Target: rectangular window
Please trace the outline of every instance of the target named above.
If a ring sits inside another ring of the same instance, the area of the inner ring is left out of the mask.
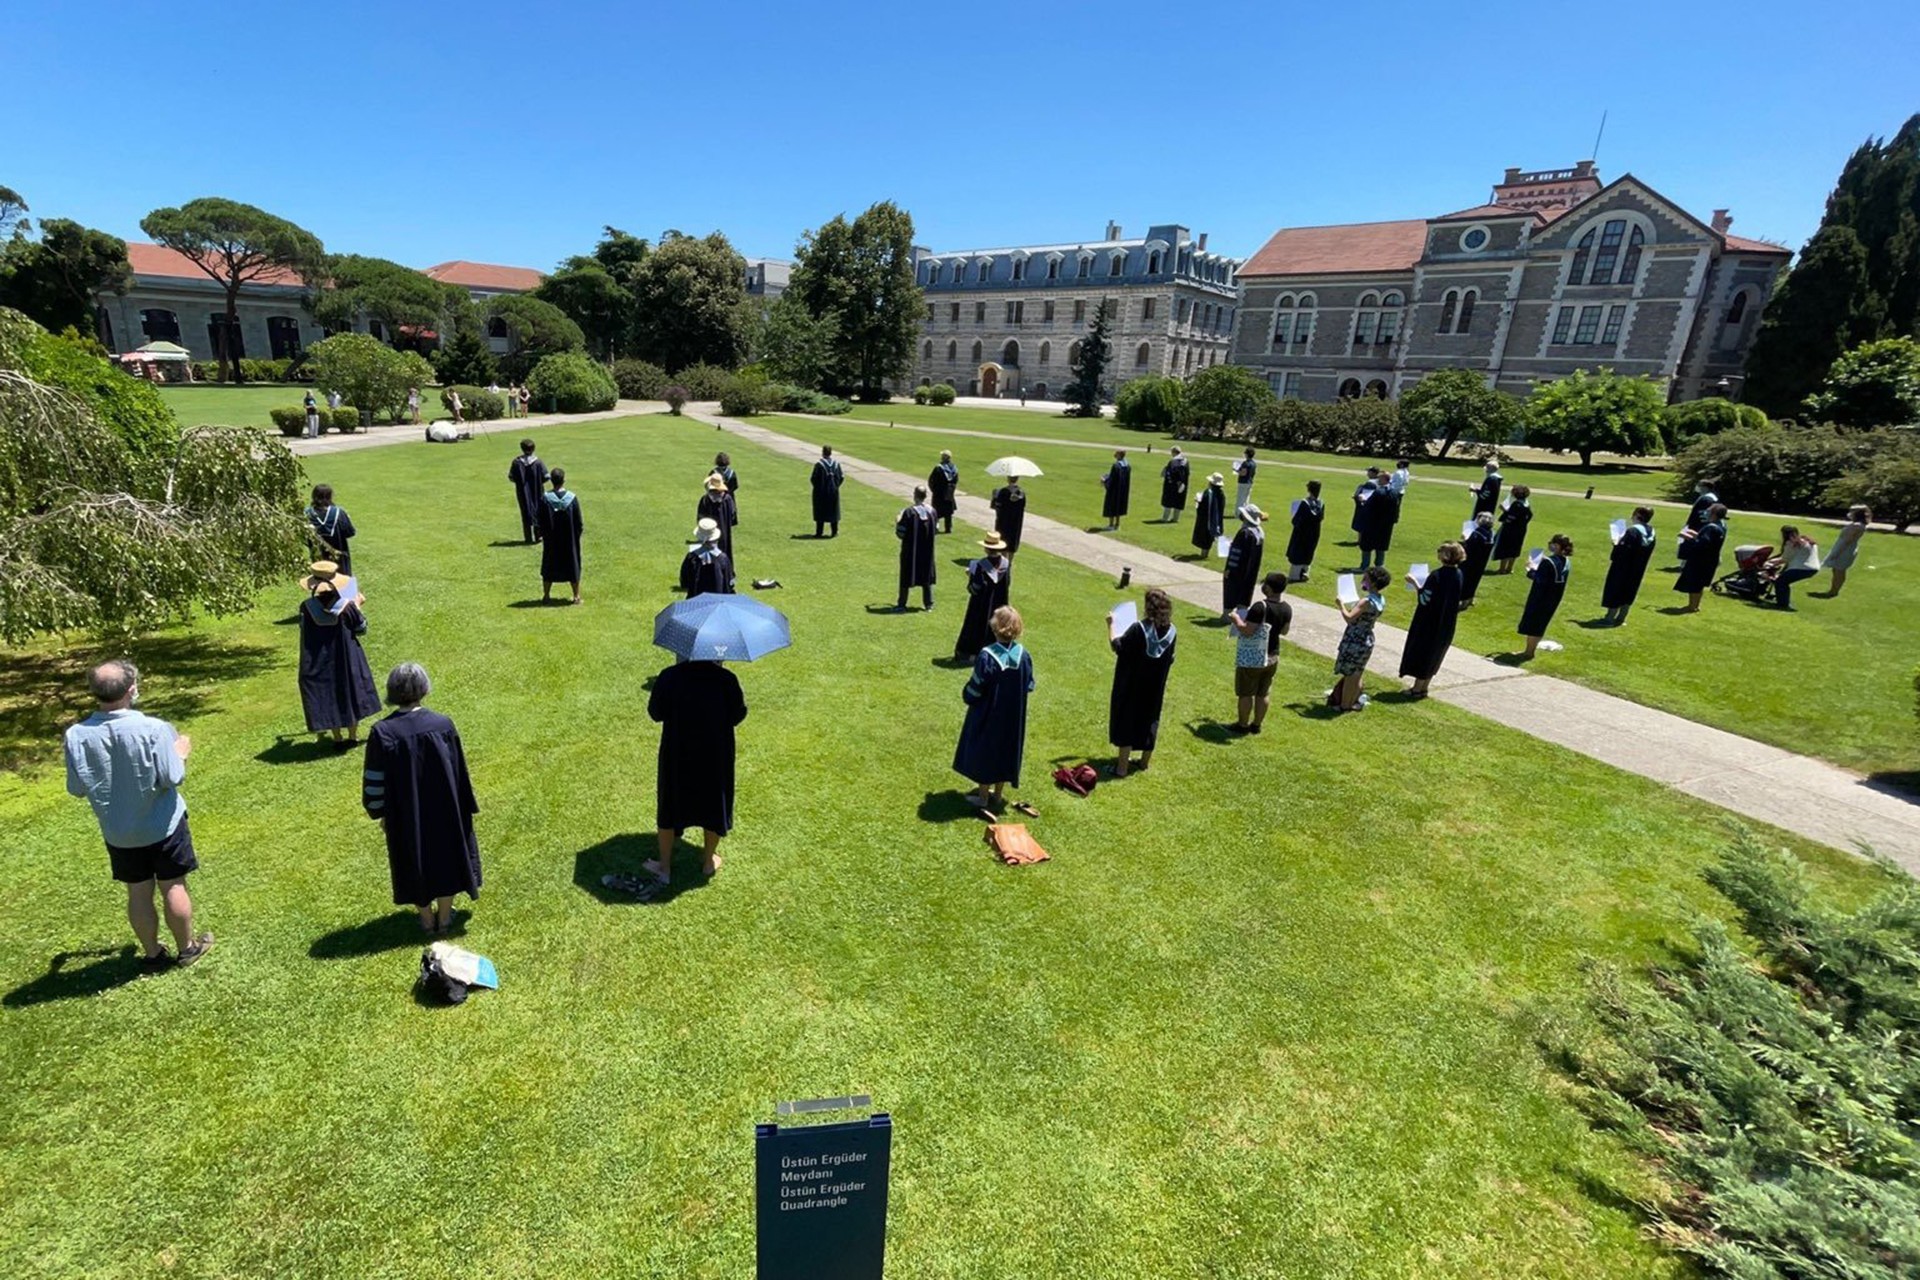
[[[1185,299],[1180,299],[1176,301],[1176,311],[1175,318],[1177,323],[1185,323],[1188,313],[1189,302]]]
[[[1152,298],[1143,299],[1142,306],[1142,320],[1150,320],[1154,318],[1155,314],[1156,299]]]
[[[929,303],[927,306],[927,323],[932,324],[935,319],[935,304]]]
[[[1284,398],[1298,398],[1300,392],[1301,374],[1296,371],[1290,371],[1283,374],[1283,384],[1280,390],[1280,395]]]
[[[975,311],[974,320],[975,324],[984,324],[985,320],[986,306],[984,302],[975,303]]]
[[[1587,306],[1581,308],[1572,343],[1577,345],[1594,343],[1599,330],[1603,308],[1599,306]]]
[[[1048,300],[1043,303],[1043,321],[1049,323],[1053,322],[1055,317],[1055,305],[1053,301]]]
[[[1400,314],[1396,311],[1385,311],[1381,315],[1379,320],[1377,342],[1384,344],[1391,343],[1396,337]]]
[[[960,305],[957,301],[950,304],[950,323],[957,324],[960,322]]]
[[[1618,342],[1622,328],[1626,309],[1624,305],[1615,305],[1608,308],[1605,325],[1601,337],[1601,344],[1612,345]]]
[[[1054,258],[1048,260],[1047,273],[1046,279],[1051,280],[1057,280],[1059,276],[1059,259]]]
[[[1081,279],[1085,279],[1090,277],[1092,262],[1090,258],[1083,257],[1079,261],[1077,276]]]
[[[1273,339],[1273,346],[1275,350],[1283,351],[1291,341],[1291,333],[1295,319],[1294,312],[1281,312],[1277,319]]]
[[[1023,281],[1025,277],[1026,259],[1014,258],[1012,266],[1012,279],[1015,281]]]
[[[1011,307],[1012,312],[1011,319],[1014,324],[1024,324],[1024,301],[1015,301]]]
[[[1571,307],[1561,307],[1558,312],[1551,341],[1555,344],[1565,344],[1569,338],[1575,309]]]
[[[1074,323],[1078,324],[1084,322],[1086,313],[1086,303],[1084,299],[1076,299],[1074,302]]]
[[[1355,345],[1367,345],[1372,343],[1378,313],[1373,311],[1364,311],[1357,314],[1354,341]]]

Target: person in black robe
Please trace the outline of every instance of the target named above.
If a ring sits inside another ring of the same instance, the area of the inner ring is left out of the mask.
[[[1141,754],[1138,767],[1144,771],[1150,766],[1158,731],[1170,669],[1175,659],[1176,629],[1172,620],[1172,602],[1166,591],[1156,588],[1146,591],[1142,616],[1117,637],[1111,635],[1112,614],[1108,616],[1110,645],[1116,656],[1109,711],[1109,742],[1119,750],[1113,773],[1116,778],[1126,778],[1131,770],[1131,753],[1137,749]]]
[[[580,584],[582,564],[581,541],[583,526],[580,505],[575,494],[565,488],[565,469],[556,466],[550,473],[551,491],[543,495],[539,509],[543,545],[542,560],[543,602],[550,600],[552,586],[557,582],[569,582],[572,592],[572,605],[581,604]]]
[[[1367,524],[1367,504],[1375,492],[1385,488],[1378,468],[1370,466],[1367,470],[1366,478],[1355,490],[1352,498],[1353,509],[1350,521],[1350,530],[1357,535],[1363,532]]]
[[[1410,573],[1406,581],[1418,592],[1416,607],[1406,635],[1398,674],[1415,680],[1410,693],[1416,697],[1427,697],[1430,682],[1441,667],[1455,634],[1464,584],[1463,564],[1467,553],[1460,542],[1449,541],[1440,545],[1436,553],[1437,565],[1430,570],[1424,583],[1416,583]]]
[[[1008,605],[1012,564],[1006,543],[997,533],[981,540],[987,556],[969,562],[967,583],[968,599],[961,630],[956,640],[954,655],[956,660],[970,661],[989,643],[991,636],[989,621],[994,611]]]
[[[1653,554],[1656,540],[1651,525],[1654,513],[1652,507],[1643,506],[1634,508],[1629,522],[1620,539],[1611,547],[1609,568],[1602,588],[1601,605],[1607,610],[1604,621],[1615,626],[1624,624],[1628,612],[1636,598]]]
[[[1397,502],[1389,487],[1388,478],[1383,474],[1376,478],[1369,493],[1361,502],[1362,522],[1359,537],[1361,556],[1360,569],[1372,566],[1384,566],[1398,514]]]
[[[1480,582],[1484,574],[1495,545],[1494,518],[1491,513],[1481,513],[1474,517],[1470,528],[1461,541],[1466,554],[1462,566],[1462,594],[1460,608],[1473,607]]]
[[[1682,612],[1697,613],[1704,593],[1716,578],[1728,531],[1726,525],[1728,510],[1723,504],[1716,503],[1708,509],[1706,520],[1697,531],[1682,532],[1680,552],[1684,566],[1672,589],[1690,596]]]
[[[932,508],[942,523],[944,532],[952,533],[952,520],[957,508],[958,473],[950,452],[942,449],[939,462],[928,476],[928,487],[931,497]]]
[[[1696,485],[1696,496],[1690,508],[1685,528],[1697,533],[1709,520],[1712,507],[1719,502],[1713,486],[1713,482],[1703,480]]]
[[[1189,487],[1190,465],[1179,446],[1172,446],[1169,461],[1163,466],[1161,499],[1162,509],[1161,523],[1173,523],[1178,521],[1186,508],[1186,497]]]
[[[735,496],[737,505],[737,494],[739,487],[739,481],[730,459],[730,455],[725,451],[717,453],[710,474],[718,474],[723,478],[728,493]]]
[[[1019,786],[1024,754],[1028,697],[1034,687],[1033,662],[1019,642],[1024,627],[1017,610],[1001,606],[989,618],[994,642],[978,651],[963,697],[967,708],[953,763],[954,770],[977,785],[967,800],[976,807],[990,812],[1002,802],[1007,785]]]
[[[663,883],[670,881],[675,840],[688,829],[700,827],[704,837],[703,876],[712,877],[720,867],[719,842],[734,826],[736,730],[748,713],[738,678],[718,661],[682,661],[657,673],[648,701],[648,716],[662,726],[657,758],[656,821],[659,856],[643,864],[644,870]]]
[[[720,533],[719,546],[731,562],[735,558],[732,532],[738,521],[737,506],[732,493],[727,489],[724,476],[717,471],[707,477],[704,491],[697,504],[696,520],[713,519]]]
[[[1510,574],[1513,565],[1526,551],[1527,533],[1533,514],[1530,504],[1530,487],[1525,485],[1515,485],[1510,497],[1497,517],[1498,530],[1493,556],[1499,563],[1498,574]]]
[[[844,482],[844,474],[840,463],[834,459],[832,446],[822,446],[821,458],[814,464],[810,478],[812,493],[812,510],[816,539],[825,536],[837,537],[841,514],[840,488]],[[830,528],[830,535],[822,532]]]
[[[358,722],[378,713],[381,703],[368,662],[358,637],[365,633],[367,625],[360,606],[365,602],[357,592],[352,600],[342,604],[332,562],[323,561],[314,563],[311,574],[302,584],[310,593],[299,610],[300,648],[298,682],[307,729],[318,737],[329,736],[342,749],[358,743]]]
[[[683,559],[680,571],[680,588],[688,599],[704,594],[734,594],[736,589],[735,573],[730,557],[721,549],[722,531],[714,519],[706,518],[699,521],[693,537],[693,544]]]
[[[896,611],[905,612],[910,588],[917,586],[922,591],[923,610],[934,609],[933,587],[936,581],[935,546],[937,519],[934,509],[928,503],[928,489],[923,486],[915,486],[913,505],[902,510],[896,522],[896,536],[900,540],[899,559],[899,585]]]
[[[1111,531],[1119,528],[1120,520],[1129,510],[1131,469],[1123,450],[1115,450],[1115,459],[1102,481],[1104,491],[1102,515],[1108,520],[1107,529]]]
[[[539,541],[542,536],[540,514],[544,490],[549,478],[547,466],[535,455],[535,442],[531,439],[523,439],[520,443],[521,455],[510,464],[507,478],[514,486],[521,517],[524,541],[530,544]]]
[[[1484,465],[1484,477],[1478,484],[1467,486],[1474,495],[1473,516],[1495,512],[1498,508],[1499,498],[1503,481],[1496,462],[1489,460]]]
[[[1265,518],[1264,512],[1251,503],[1240,507],[1237,514],[1241,524],[1229,547],[1223,579],[1223,598],[1222,617],[1230,619],[1234,610],[1249,607],[1261,575],[1264,535],[1261,525]]]
[[[1572,539],[1563,534],[1556,534],[1549,540],[1547,552],[1526,574],[1533,581],[1516,631],[1527,641],[1523,657],[1530,660],[1535,656],[1538,645],[1563,598],[1570,573],[1570,558],[1573,553]]]
[[[1018,476],[1009,476],[1007,484],[993,493],[990,505],[996,515],[995,531],[1004,542],[1007,556],[1013,556],[1020,547],[1027,498],[1018,481]]]
[[[1215,472],[1208,477],[1207,486],[1195,502],[1195,519],[1190,541],[1200,554],[1195,558],[1203,561],[1209,558],[1224,530],[1225,500],[1223,474]]]
[[[420,706],[432,686],[422,666],[409,662],[395,667],[387,677],[386,701],[397,709],[374,725],[368,737],[363,770],[363,808],[384,826],[394,904],[416,906],[424,932],[445,933],[452,927],[452,900],[460,892],[477,899],[482,885],[482,867],[472,819],[478,810],[460,737],[451,719]]]
[[[1286,551],[1286,559],[1289,566],[1289,581],[1298,582],[1307,581],[1321,535],[1325,511],[1320,495],[1322,488],[1321,481],[1314,480],[1307,482],[1307,496],[1295,503],[1291,515],[1291,531]]]
[[[311,503],[305,513],[316,550],[316,559],[333,562],[342,576],[352,576],[350,542],[357,532],[348,513],[333,502],[333,490],[329,484],[318,484],[312,488]]]

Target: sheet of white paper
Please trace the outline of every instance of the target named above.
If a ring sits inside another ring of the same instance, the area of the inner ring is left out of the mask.
[[[1301,505],[1301,500],[1296,499],[1291,502],[1289,509],[1290,516],[1296,514]]]
[[[1461,534],[1463,539],[1470,536],[1475,526],[1475,521],[1469,520],[1462,523]]]
[[[347,606],[353,602],[359,594],[357,578],[349,576],[338,584],[338,593],[333,604],[329,608],[329,614],[340,615]]]
[[[1339,601],[1344,604],[1350,604],[1357,603],[1360,598],[1354,575],[1350,574],[1339,574],[1336,580],[1336,594]]]
[[[1217,539],[1217,549],[1220,555],[1225,556],[1229,555],[1231,544],[1231,538],[1224,534]]]
[[[1418,590],[1423,588],[1430,571],[1429,565],[1425,563],[1418,563],[1410,566],[1409,575],[1414,581],[1413,589]]]
[[[1512,500],[1509,496],[1508,498],[1503,498],[1500,503],[1500,510],[1504,512],[1512,505]]]
[[[1622,518],[1612,520],[1610,526],[1611,541],[1616,544],[1621,541],[1627,528],[1627,521]]]
[[[1537,568],[1544,556],[1544,549],[1533,549],[1529,554],[1528,565],[1530,569]]]
[[[1138,621],[1137,605],[1131,601],[1123,601],[1113,609],[1110,630],[1111,637],[1117,639],[1126,633],[1128,629]]]

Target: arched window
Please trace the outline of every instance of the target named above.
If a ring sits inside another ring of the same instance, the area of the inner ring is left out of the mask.
[[[1622,260],[1618,279],[1618,283],[1624,285],[1632,284],[1636,278],[1640,262],[1644,240],[1643,230],[1638,226],[1634,226],[1628,239],[1626,252]]]
[[[1050,281],[1057,280],[1059,276],[1060,259],[1057,256],[1048,258],[1046,279]]]
[[[1389,292],[1383,297],[1376,335],[1376,342],[1383,344],[1390,344],[1397,335],[1400,319],[1400,309],[1403,304],[1403,295],[1397,292]]]
[[[1039,349],[1039,361],[1040,365],[1045,366],[1050,363],[1050,342],[1043,341]]]
[[[1158,251],[1154,251],[1149,255],[1148,274],[1155,277],[1161,272],[1162,254]]]
[[[1379,319],[1379,299],[1377,294],[1370,292],[1362,295],[1357,305],[1353,339],[1354,345],[1369,345],[1374,342]]]
[[[97,305],[95,309],[96,336],[99,342],[111,352],[117,350],[114,340],[114,334],[111,316],[105,305]]]
[[[939,282],[941,268],[939,263],[935,261],[928,264],[927,280],[929,284],[935,284]]]
[[[1450,290],[1445,293],[1438,328],[1438,333],[1445,334],[1453,332],[1459,305],[1459,292],[1454,290]]]
[[[1338,391],[1338,398],[1344,400],[1357,400],[1362,393],[1360,382],[1356,379],[1348,378],[1341,382]]]
[[[149,309],[141,311],[142,332],[148,341],[166,341],[178,344],[180,339],[180,330],[177,315],[173,311],[165,309]]]
[[[1017,341],[1009,340],[1004,345],[1001,358],[1003,364],[1010,367],[1017,367],[1020,359],[1020,349]]]
[[[504,318],[499,316],[489,317],[487,324],[487,337],[494,339],[505,339],[509,337],[508,325]]]
[[[1604,224],[1588,281],[1591,284],[1608,284],[1612,282],[1614,270],[1625,234],[1627,224],[1624,219],[1611,219]]]
[[[1743,322],[1746,314],[1748,304],[1749,294],[1744,290],[1736,295],[1728,311],[1725,322],[1730,325],[1735,325]]]
[[[1456,333],[1464,334],[1470,332],[1473,316],[1478,295],[1477,289],[1469,289],[1463,294],[1455,329]]]
[[[1136,368],[1146,368],[1150,358],[1150,343],[1142,342],[1137,347],[1134,364]]]
[[[971,354],[972,361],[976,364],[981,362],[983,354],[983,346],[981,342],[977,340],[972,344]]]
[[[237,318],[230,324],[225,312],[210,313],[208,328],[209,342],[217,360],[223,352],[230,358],[235,360],[245,358],[245,346],[242,332]]]
[[[952,361],[957,360],[957,342],[950,339],[947,350],[947,360]]]
[[[1567,283],[1571,285],[1581,285],[1598,233],[1596,229],[1589,229],[1577,244]]]
[[[1125,253],[1116,253],[1111,257],[1109,267],[1109,276],[1118,277],[1124,273],[1125,263]]]
[[[1090,277],[1093,259],[1089,253],[1078,258],[1077,278],[1085,279]]]
[[[1048,395],[1048,384],[1043,381],[1036,384],[1032,392],[1033,397],[1042,400],[1046,399]]]
[[[1387,386],[1385,382],[1375,378],[1367,383],[1365,390],[1366,395],[1373,398],[1384,400],[1387,395]]]
[[[1070,344],[1067,357],[1069,366],[1071,369],[1079,363],[1082,343],[1077,340]]]
[[[1024,280],[1027,261],[1024,257],[1017,257],[1012,260],[1012,279],[1017,282]]]
[[[977,279],[984,283],[991,279],[992,264],[991,260],[981,260],[977,265]]]
[[[923,345],[923,359],[931,360],[933,355],[933,343],[928,339]]]

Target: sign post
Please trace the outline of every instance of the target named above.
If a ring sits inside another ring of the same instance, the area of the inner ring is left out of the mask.
[[[775,1123],[755,1126],[757,1280],[882,1280],[892,1131],[891,1115],[878,1113],[859,1120],[784,1128]],[[872,1100],[863,1096],[778,1104],[779,1115],[866,1107]]]

